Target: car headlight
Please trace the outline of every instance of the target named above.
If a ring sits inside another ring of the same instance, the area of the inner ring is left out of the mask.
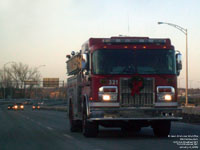
[[[15,105],[14,108],[17,109],[18,107],[19,106]]]
[[[118,90],[117,86],[103,86],[99,88],[99,93],[98,94],[99,96],[99,100],[108,101],[117,101],[118,97]]]
[[[35,106],[32,106],[33,109],[35,109]]]
[[[157,97],[158,101],[172,101],[173,99],[173,95],[171,94],[158,94]]]
[[[175,91],[174,87],[170,86],[157,86],[157,100],[160,101],[167,102],[168,101],[172,101],[173,100],[175,95]]]
[[[172,95],[166,94],[164,97],[165,101],[171,101],[172,99]]]
[[[19,107],[23,109],[25,107],[22,105]]]
[[[103,94],[105,95],[102,95],[102,99],[105,101],[110,101],[111,100],[111,96],[107,94]]]

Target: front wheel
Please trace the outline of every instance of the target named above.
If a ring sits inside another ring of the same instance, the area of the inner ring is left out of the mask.
[[[153,129],[154,135],[158,136],[159,137],[167,137],[169,135],[171,127],[171,121],[157,121],[153,123]]]
[[[96,122],[90,122],[87,120],[87,116],[86,113],[83,113],[82,126],[83,135],[86,137],[96,137],[98,134],[98,123]]]

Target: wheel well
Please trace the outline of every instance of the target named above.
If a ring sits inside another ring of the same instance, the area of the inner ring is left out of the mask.
[[[84,95],[82,105],[82,110],[84,114],[86,111],[86,99]]]
[[[72,97],[70,97],[69,100],[68,105],[70,106],[72,103]]]
[[[69,110],[72,108],[70,108],[72,104],[72,98],[69,98],[68,105],[68,110],[67,111],[69,116]]]

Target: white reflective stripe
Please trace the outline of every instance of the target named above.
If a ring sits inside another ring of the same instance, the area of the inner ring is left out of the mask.
[[[89,103],[90,107],[119,107],[119,103],[110,103],[96,102],[91,102]]]
[[[155,103],[155,106],[178,106],[178,103],[176,102],[159,102]]]

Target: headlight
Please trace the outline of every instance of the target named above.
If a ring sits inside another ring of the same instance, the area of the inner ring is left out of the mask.
[[[171,94],[158,94],[157,97],[158,101],[172,101],[173,99],[173,95]]]
[[[38,110],[40,107],[41,106],[37,106]]]
[[[19,107],[23,109],[25,107],[22,105]]]
[[[157,86],[157,100],[160,101],[164,101],[162,102],[166,101],[164,102],[171,101],[175,98],[175,91],[174,87],[170,86]]]
[[[33,109],[35,109],[35,106],[32,106]]]
[[[171,101],[172,100],[172,96],[168,94],[164,96],[164,99],[167,101]]]
[[[117,86],[103,86],[99,88],[99,93],[98,94],[99,96],[99,100],[108,101],[117,101],[118,97],[118,90]]]
[[[15,105],[14,108],[17,109],[18,107],[19,106]]]
[[[102,95],[102,99],[105,101],[110,101],[111,100],[111,96],[106,94],[104,95]]]

